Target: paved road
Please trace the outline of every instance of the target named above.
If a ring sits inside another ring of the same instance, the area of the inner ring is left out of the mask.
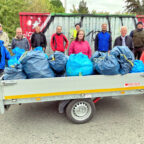
[[[93,119],[88,123],[80,125],[73,124],[67,120],[64,114],[59,114],[57,111],[57,107],[58,103],[54,102],[34,104],[16,105],[12,106],[4,115],[0,115],[0,144],[61,144],[144,144],[144,96],[128,96],[118,99],[106,98],[100,101],[96,105],[97,110]]]

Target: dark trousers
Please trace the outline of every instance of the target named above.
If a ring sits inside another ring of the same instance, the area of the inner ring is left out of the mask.
[[[143,47],[139,47],[141,48],[134,48],[134,51],[135,59],[140,59],[141,56],[144,49]]]
[[[3,74],[4,70],[2,69],[0,69],[0,78]]]

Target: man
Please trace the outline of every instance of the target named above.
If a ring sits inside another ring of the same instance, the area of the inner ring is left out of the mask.
[[[47,43],[45,35],[40,31],[40,27],[38,26],[36,26],[35,29],[35,31],[32,35],[31,39],[31,43],[32,49],[33,49],[40,46],[41,47],[43,48],[43,52],[44,50],[45,52]]]
[[[95,40],[95,46],[94,44],[95,48],[95,51],[107,52],[110,51],[112,46],[111,47],[112,40],[111,35],[108,31],[107,33],[107,24],[103,23],[101,27],[102,27],[102,31],[97,34]]]
[[[4,71],[5,65],[5,61],[6,59],[9,60],[11,56],[10,55],[10,54],[7,49],[6,49],[4,45],[4,41],[0,40],[0,75],[1,77]]]
[[[28,51],[30,48],[29,43],[26,37],[24,37],[22,33],[22,30],[19,26],[16,30],[16,34],[15,38],[13,38],[12,42],[12,46],[11,46],[13,50],[15,47],[18,47],[25,50],[26,51]]]
[[[51,47],[53,51],[59,51],[64,53],[68,46],[69,42],[65,35],[62,33],[62,27],[61,26],[57,26],[56,31],[57,32],[53,34],[51,38]]]
[[[142,22],[138,22],[136,26],[136,30],[135,30],[130,33],[131,38],[132,37],[134,45],[134,54],[136,59],[140,59],[142,53],[144,49],[144,38],[143,23]]]
[[[80,29],[81,28],[81,24],[80,23],[76,23],[78,24],[75,24],[75,30],[73,30],[71,37],[71,41],[75,40],[77,35],[77,33]]]
[[[0,24],[0,40],[4,41],[4,46],[8,49],[9,42],[9,38],[6,32],[3,31],[2,24]]]
[[[122,26],[121,29],[120,33],[121,31],[121,36],[120,36],[115,39],[114,46],[127,46],[132,52],[134,48],[133,42],[131,37],[126,35],[127,33],[127,27],[126,26]]]

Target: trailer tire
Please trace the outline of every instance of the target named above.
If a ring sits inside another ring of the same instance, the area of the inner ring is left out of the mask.
[[[92,100],[90,99],[80,99],[76,100],[72,100],[68,105],[66,108],[66,115],[68,119],[74,123],[78,124],[82,124],[87,122],[92,119],[93,116],[95,111],[95,106]]]

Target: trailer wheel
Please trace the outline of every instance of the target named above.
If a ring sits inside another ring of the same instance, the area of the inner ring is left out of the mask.
[[[80,99],[78,100],[72,100],[68,105],[66,109],[66,114],[67,118],[73,122],[74,123],[80,124],[85,123],[92,119],[93,116],[95,111],[95,106],[91,99],[83,99],[85,100]]]

